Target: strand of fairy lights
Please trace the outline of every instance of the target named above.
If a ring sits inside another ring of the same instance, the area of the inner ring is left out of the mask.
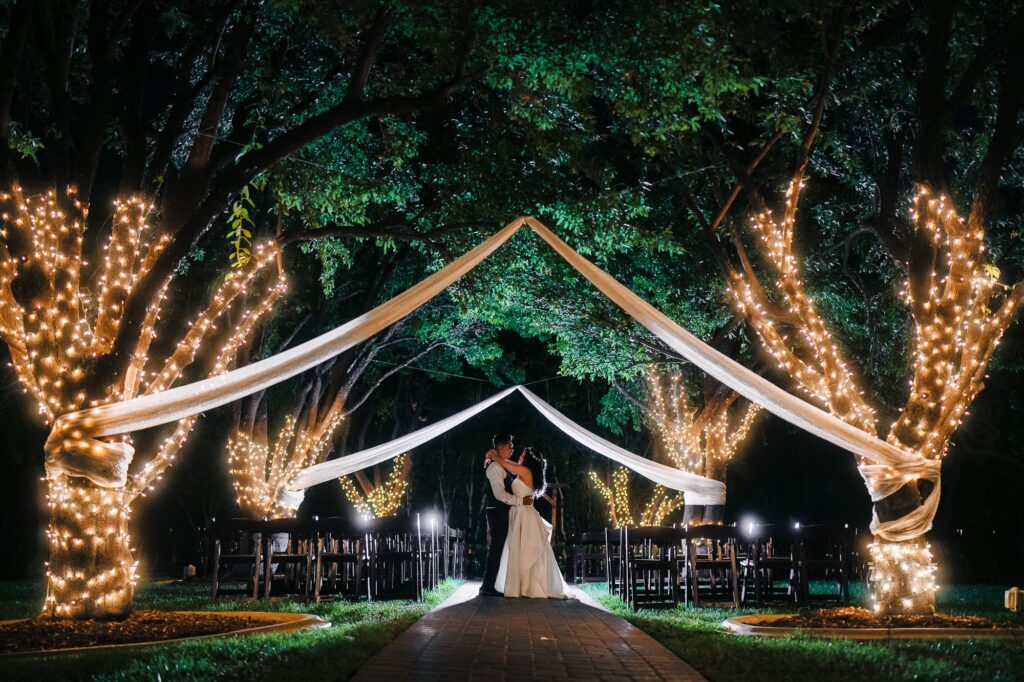
[[[610,483],[606,483],[595,471],[588,472],[591,483],[604,500],[608,508],[608,517],[612,526],[617,528],[636,525],[633,520],[638,521],[640,526],[660,526],[666,517],[683,506],[685,497],[681,494],[671,495],[662,485],[656,485],[652,494],[640,513],[634,514],[629,491],[630,472],[626,467],[620,467],[612,475]]]
[[[832,414],[866,431],[874,433],[877,419],[875,412],[869,405],[811,299],[805,294],[796,258],[792,253],[796,207],[803,182],[793,181],[787,189],[785,210],[781,219],[777,219],[770,210],[757,214],[751,220],[752,227],[764,248],[763,253],[774,268],[776,277],[774,290],[779,293],[783,307],[800,322],[797,328],[799,344],[785,337],[776,330],[752,284],[742,273],[730,283],[730,291],[739,308],[758,332],[772,356],[794,379],[802,389],[826,406]]]
[[[406,455],[402,454],[395,458],[392,468],[385,482],[369,491],[365,496],[360,493],[351,477],[340,477],[339,480],[346,497],[356,510],[359,515],[368,518],[385,518],[394,515],[399,509],[408,486],[406,462]]]
[[[999,283],[999,271],[985,261],[984,227],[962,219],[948,198],[920,185],[913,199],[910,214],[917,235],[924,238],[936,254],[934,269],[912,287],[908,281],[904,294],[913,319],[913,375],[906,404],[889,430],[888,442],[932,460],[942,459],[968,408],[983,387],[986,368],[1001,337],[1012,320],[1024,292],[1024,285],[1011,288]],[[799,320],[796,339],[783,336],[766,313],[764,302],[743,274],[730,283],[732,295],[777,362],[804,389],[837,416],[874,435],[877,421],[804,289],[791,251],[797,200],[803,184],[793,182],[788,189],[784,217],[777,222],[768,211],[753,217],[753,226],[776,273],[776,286],[786,310]],[[926,609],[937,588],[929,545],[920,540],[902,543],[876,542],[871,546],[875,608],[879,611]],[[917,477],[890,468],[888,476],[910,482]],[[879,484],[868,480],[873,489]]]
[[[272,447],[257,440],[250,434],[236,432],[228,439],[228,458],[229,470],[239,507],[254,518],[289,518],[294,516],[296,510],[279,504],[278,500],[282,491],[297,472],[322,461],[327,454],[335,433],[342,420],[339,409],[318,425],[299,428],[293,416],[288,416],[279,431]]]
[[[709,401],[700,411],[690,404],[681,374],[673,372],[660,372],[655,366],[649,366],[647,376],[649,395],[649,407],[655,431],[666,453],[678,468],[689,473],[719,479],[723,477],[725,468],[745,440],[762,409],[750,402],[736,416],[730,408],[733,401]]]
[[[147,371],[152,343],[160,336],[157,327],[170,280],[165,282],[148,308],[124,376],[108,382],[96,382],[85,369],[110,351],[118,335],[126,303],[172,237],[155,233],[149,218],[155,206],[143,196],[128,196],[114,201],[110,235],[101,248],[95,282],[85,282],[82,277],[88,265],[82,254],[88,211],[73,187],[28,196],[16,185],[8,193],[0,193],[0,336],[10,349],[11,364],[25,392],[34,398],[47,424],[63,413],[168,388],[196,358],[216,329],[218,320],[240,296],[250,293],[256,281],[276,260],[276,248],[261,245],[252,267],[232,272],[218,287],[206,309],[192,321],[171,356]],[[51,481],[47,497],[51,515],[46,612],[60,616],[72,616],[130,604],[137,565],[132,559],[127,526],[131,502],[169,466],[190,432],[194,417],[183,420],[149,463],[123,489],[101,489],[78,485],[64,476]],[[241,344],[248,339],[254,326],[286,289],[280,280],[260,297],[256,307],[244,309],[240,323],[233,326],[217,357],[215,372],[225,371]],[[103,553],[116,555],[113,568],[95,569]],[[15,295],[31,285],[33,296],[24,302]],[[173,325],[162,333],[177,333],[180,327]]]

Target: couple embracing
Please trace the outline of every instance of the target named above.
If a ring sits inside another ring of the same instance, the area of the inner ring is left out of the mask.
[[[533,507],[533,500],[544,493],[546,462],[534,448],[525,448],[519,457],[514,456],[512,435],[493,437],[493,448],[486,453],[485,472],[489,485],[485,488],[487,497],[486,516],[490,536],[486,570],[480,595],[496,596],[567,599],[567,589],[550,544],[552,528]]]

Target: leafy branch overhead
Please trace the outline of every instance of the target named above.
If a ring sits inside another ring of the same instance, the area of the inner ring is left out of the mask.
[[[255,209],[255,204],[250,196],[250,189],[248,185],[242,189],[238,199],[232,203],[228,224],[229,228],[227,235],[232,250],[229,256],[232,267],[242,267],[249,263],[251,256],[252,233],[250,229],[256,227],[250,211]]]

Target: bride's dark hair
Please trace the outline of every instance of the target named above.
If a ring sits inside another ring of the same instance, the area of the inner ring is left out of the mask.
[[[533,481],[533,491],[534,497],[538,497],[543,494],[547,487],[545,478],[546,466],[546,461],[538,451],[531,447],[526,447],[523,452],[523,465],[529,468],[531,472]]]

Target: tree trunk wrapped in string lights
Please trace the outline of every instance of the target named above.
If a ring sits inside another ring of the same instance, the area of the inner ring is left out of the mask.
[[[728,464],[748,435],[761,410],[759,406],[739,399],[739,395],[711,379],[707,381],[703,406],[696,408],[687,393],[687,387],[681,373],[660,371],[652,365],[647,372],[648,399],[645,410],[653,426],[656,450],[679,468],[690,473],[725,482]],[[684,522],[690,524],[719,523],[723,521],[724,505],[687,505],[684,512]]]
[[[969,405],[981,390],[987,365],[1024,294],[1024,284],[1009,287],[998,283],[998,273],[984,258],[984,226],[959,217],[948,198],[921,186],[914,198],[911,218],[916,238],[932,249],[931,267],[913,270],[905,293],[914,323],[912,346],[913,377],[907,402],[887,434],[888,442],[919,455],[927,471],[898,471],[861,461],[861,469],[875,504],[872,527],[876,538],[871,550],[875,606],[880,612],[929,612],[934,606],[935,581],[930,549],[921,537],[929,529],[938,501],[938,464]],[[792,334],[784,336],[781,323],[766,311],[769,303],[747,269],[732,282],[732,291],[742,311],[779,364],[806,393],[846,421],[874,435],[878,418],[867,404],[854,375],[821,320],[812,299],[804,292],[792,246],[794,221],[802,182],[798,176],[790,185],[782,219],[763,211],[751,221],[767,262],[771,264],[777,276],[773,290],[780,293],[778,304],[788,312]]]
[[[657,526],[662,524],[668,516],[682,507],[684,500],[683,494],[674,494],[660,485],[656,485],[652,493],[641,509],[632,502],[630,492],[630,470],[620,466],[612,475],[610,481],[605,481],[595,472],[589,472],[591,483],[607,504],[609,521],[616,528],[627,526]]]
[[[861,230],[873,233],[888,256],[907,275],[905,296],[913,323],[910,393],[887,431],[886,441],[913,455],[900,467],[858,461],[873,502],[871,559],[874,608],[883,613],[926,613],[933,609],[936,588],[931,550],[922,537],[930,528],[939,502],[941,461],[964,414],[981,389],[991,355],[1024,298],[1024,281],[1009,286],[999,282],[1000,272],[985,256],[986,227],[993,222],[1001,175],[1008,159],[1024,140],[1018,121],[1024,98],[1024,52],[1014,48],[1024,36],[1024,13],[1011,14],[979,42],[982,46],[961,71],[951,68],[955,3],[931,3],[922,10],[927,17],[913,122],[893,122],[894,129],[914,129],[911,210],[902,209],[906,196],[904,154],[911,137],[894,134],[886,139],[885,157],[876,180],[876,213],[864,219]],[[715,251],[736,302],[777,364],[803,392],[839,418],[877,437],[880,419],[864,397],[858,377],[831,336],[801,278],[793,244],[796,214],[811,150],[830,96],[831,79],[843,34],[831,39],[823,22],[822,39],[826,58],[811,117],[781,215],[773,214],[750,175],[772,143],[751,164],[743,167],[720,134],[709,135],[735,171],[738,186],[705,232],[715,249],[714,231],[741,188],[746,190],[755,213],[750,223],[763,261],[771,272],[757,272],[737,231],[729,230],[742,267],[737,270],[721,251]],[[962,219],[950,198],[946,142],[954,136],[955,115],[967,108],[986,128],[983,151],[971,170],[957,175],[974,183],[958,192],[971,200],[970,216]]]
[[[333,415],[320,425],[308,424],[298,427],[294,419],[289,416],[279,431],[273,445],[255,440],[251,435],[236,433],[228,440],[229,469],[238,504],[243,512],[254,518],[292,518],[297,510],[297,505],[282,505],[280,501],[285,484],[300,470],[323,460],[341,419],[340,415]]]
[[[149,218],[154,206],[140,196],[115,201],[111,234],[91,269],[81,254],[87,211],[72,189],[27,196],[16,186],[11,193],[1,195],[3,228],[0,232],[0,334],[10,350],[13,368],[26,393],[33,397],[47,423],[70,411],[160,391],[172,385],[191,365],[207,363],[209,373],[219,373],[229,369],[241,344],[284,291],[283,281],[274,282],[276,248],[259,247],[247,267],[234,269],[216,289],[204,309],[186,326],[161,316],[167,284],[149,309],[123,373],[111,382],[98,382],[92,370],[111,350],[120,328],[124,305],[167,242],[155,235]],[[136,570],[127,529],[131,506],[173,462],[196,420],[187,418],[162,442],[152,458],[133,473],[128,470],[135,453],[128,437],[109,443],[109,450],[93,456],[51,450],[47,456],[50,555],[45,612],[59,617],[103,617],[124,615],[130,609]],[[96,272],[95,285],[88,285],[90,273]],[[156,349],[170,347],[169,354]]]
[[[420,341],[414,334],[401,334],[407,327],[404,321],[395,324],[351,352],[330,360],[308,372],[295,390],[291,408],[272,443],[268,437],[268,403],[265,391],[261,391],[240,402],[235,415],[235,425],[227,442],[229,471],[240,509],[252,518],[293,518],[302,500],[304,494],[287,491],[286,485],[298,471],[325,461],[336,449],[343,453],[350,425],[346,417],[363,405],[388,379],[443,345],[441,340]],[[405,349],[419,343],[401,362],[390,364],[387,370],[375,372],[371,369],[383,350],[398,345]],[[361,472],[356,475],[367,496],[374,488]],[[297,326],[276,351],[280,352],[292,341],[298,330]],[[356,387],[367,377],[371,377],[363,391],[355,392]],[[372,473],[380,484],[378,471]]]
[[[237,265],[189,327],[189,310],[162,310],[175,274],[187,267],[192,277],[201,266],[191,259],[208,233],[239,196],[244,204],[253,181],[272,170],[283,173],[282,162],[346,125],[369,118],[403,117],[440,108],[456,90],[482,73],[468,68],[470,46],[460,24],[451,37],[452,60],[421,71],[424,85],[375,97],[378,56],[400,62],[406,55],[381,49],[392,33],[439,29],[394,20],[396,11],[375,8],[339,15],[312,5],[300,12],[270,4],[199,5],[168,24],[154,2],[56,4],[18,1],[2,8],[5,30],[0,39],[0,191],[4,193],[0,242],[0,335],[9,348],[14,371],[52,428],[45,450],[50,487],[52,560],[45,612],[75,618],[124,615],[130,610],[134,569],[124,525],[132,501],[158,479],[186,439],[194,420],[184,419],[145,467],[129,473],[134,451],[127,436],[90,441],[61,428],[60,418],[75,409],[123,400],[171,386],[187,368],[191,378],[223,370],[232,361],[239,342],[268,311],[284,285],[264,284],[274,251],[248,247],[248,226],[235,230]],[[364,230],[336,227],[331,235],[417,238],[416,225]],[[18,145],[11,136],[46,131],[46,144]],[[336,59],[310,65],[309,54],[334,54]],[[317,30],[327,12],[332,19],[329,33]],[[280,97],[264,97],[269,77]],[[260,79],[239,77],[256,71],[271,75]],[[21,178],[33,179],[31,188],[23,192]],[[296,66],[310,79],[291,77]],[[281,30],[292,21],[303,31]],[[291,240],[312,238],[296,231]],[[106,247],[93,248],[107,234]]]
[[[372,483],[365,477],[341,477],[339,480],[346,497],[359,515],[365,518],[385,518],[395,515],[400,508],[408,486],[408,477],[411,470],[411,459],[406,455],[400,455],[394,459],[391,470],[383,482],[375,471],[375,479]],[[356,487],[357,482],[360,487]]]

